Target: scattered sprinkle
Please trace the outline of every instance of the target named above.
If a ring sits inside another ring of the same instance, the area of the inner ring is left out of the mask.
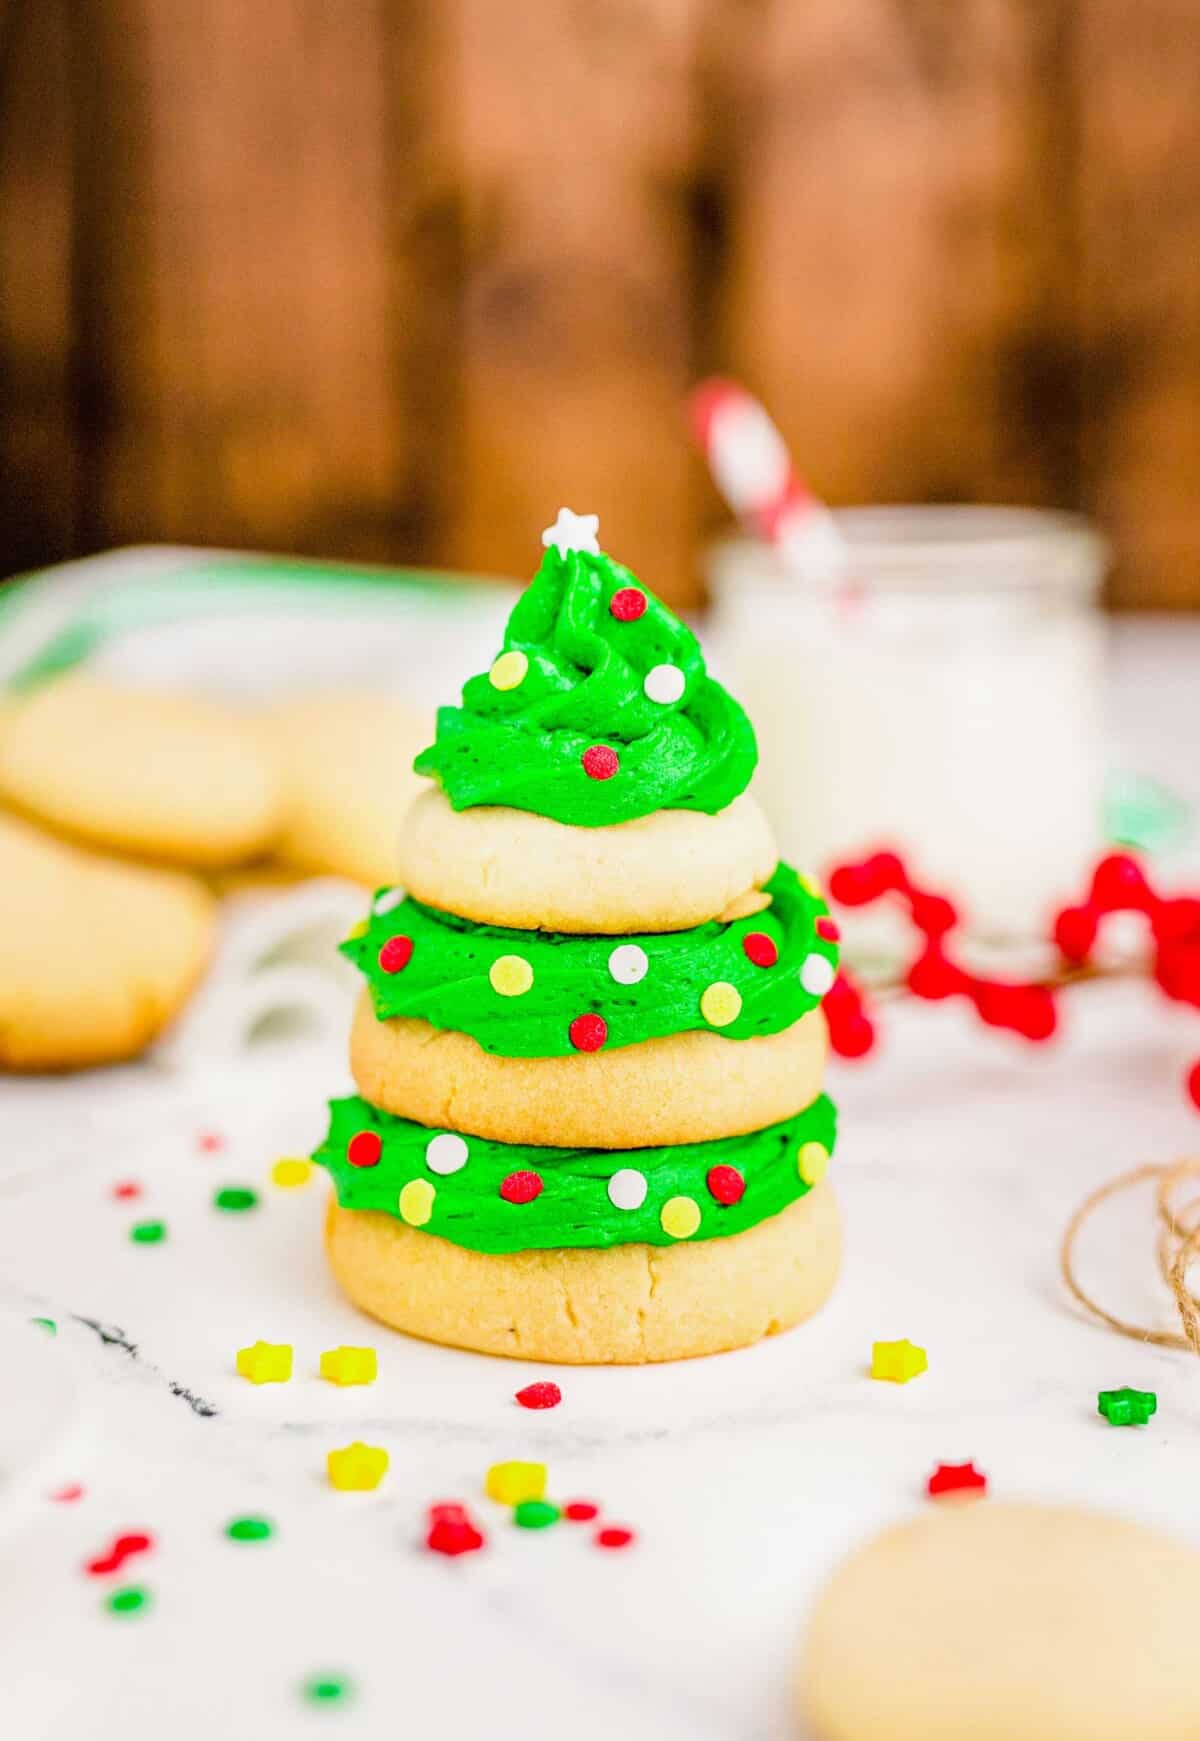
[[[987,1487],[987,1476],[976,1469],[972,1461],[961,1464],[940,1463],[927,1481],[927,1491],[930,1497],[935,1498],[956,1495],[964,1496],[972,1494],[982,1497]]]
[[[809,1186],[813,1186],[820,1182],[827,1174],[831,1158],[829,1150],[818,1141],[808,1141],[801,1145],[797,1155],[797,1169],[800,1179]]]
[[[304,1698],[312,1703],[321,1704],[335,1703],[352,1697],[354,1692],[353,1683],[347,1678],[330,1675],[322,1675],[311,1678],[304,1683],[302,1689]]]
[[[485,1537],[476,1525],[465,1506],[456,1502],[445,1502],[429,1507],[429,1525],[426,1537],[426,1548],[451,1558],[480,1549],[485,1545]]]
[[[889,1342],[881,1341],[873,1343],[871,1371],[872,1378],[903,1384],[927,1370],[928,1364],[926,1350],[905,1339]]]
[[[347,1160],[351,1165],[362,1168],[372,1167],[378,1164],[382,1151],[382,1141],[380,1135],[374,1130],[367,1129],[358,1132],[350,1138],[347,1147]]]
[[[1141,1391],[1127,1386],[1119,1389],[1098,1393],[1097,1403],[1098,1411],[1112,1426],[1145,1425],[1157,1411],[1157,1395],[1151,1391]]]
[[[559,1521],[561,1513],[557,1506],[544,1500],[526,1500],[518,1503],[513,1510],[514,1521],[518,1527],[529,1529],[542,1529]]]
[[[122,1534],[115,1538],[110,1548],[83,1565],[87,1575],[102,1576],[119,1570],[128,1558],[150,1550],[154,1545],[152,1536],[143,1532]]]
[[[706,1183],[710,1193],[717,1202],[724,1206],[732,1206],[741,1200],[745,1190],[744,1178],[738,1169],[726,1164],[721,1164],[711,1168],[706,1176]]]
[[[752,964],[764,968],[774,966],[778,959],[778,949],[773,939],[764,932],[749,932],[743,937],[742,944],[743,952]]]
[[[208,1153],[219,1152],[225,1145],[225,1140],[222,1134],[214,1130],[207,1130],[197,1133],[197,1145],[201,1152]]]
[[[511,1460],[492,1465],[488,1470],[485,1479],[485,1492],[488,1497],[502,1504],[514,1506],[528,1500],[540,1500],[544,1498],[547,1478],[546,1464]]]
[[[51,1336],[57,1336],[57,1326],[56,1321],[49,1317],[35,1316],[29,1321],[44,1330]]]
[[[226,1526],[225,1533],[229,1539],[240,1542],[257,1542],[271,1538],[274,1533],[274,1526],[268,1519],[258,1516],[243,1516],[231,1520]]]
[[[563,1515],[567,1520],[575,1522],[585,1522],[594,1520],[599,1514],[599,1506],[591,1501],[581,1500],[567,1502],[563,1509]]]
[[[618,621],[623,622],[635,621],[643,615],[647,607],[647,596],[637,587],[628,586],[618,589],[612,596],[609,607],[611,615]]]
[[[142,1611],[151,1605],[151,1594],[145,1587],[128,1586],[110,1593],[105,1600],[105,1605],[109,1612],[117,1616],[131,1615]]]
[[[61,1503],[74,1503],[83,1497],[85,1490],[82,1484],[76,1482],[67,1484],[51,1493],[49,1497],[52,1502]]]
[[[387,939],[378,952],[378,963],[380,970],[388,974],[395,974],[403,970],[411,959],[414,947],[413,940],[405,935],[397,934]]]
[[[583,754],[581,760],[585,773],[594,780],[603,781],[613,777],[619,770],[619,756],[610,746],[601,744],[590,746]]]
[[[574,1018],[569,1027],[570,1042],[575,1049],[584,1052],[593,1052],[602,1048],[608,1039],[608,1028],[605,1019],[597,1013],[586,1013]]]
[[[680,1195],[671,1198],[664,1204],[660,1214],[660,1223],[664,1231],[673,1238],[682,1239],[688,1238],[698,1230],[701,1220],[701,1212],[698,1204],[689,1197]]]
[[[515,1400],[524,1408],[538,1410],[556,1407],[562,1402],[562,1395],[560,1387],[552,1381],[540,1381],[529,1384],[515,1393]]]
[[[130,1228],[129,1236],[133,1242],[141,1244],[153,1244],[163,1242],[167,1237],[167,1227],[165,1222],[160,1220],[149,1220],[136,1223]]]
[[[594,1539],[597,1546],[608,1549],[619,1549],[630,1545],[634,1540],[634,1532],[629,1528],[622,1526],[605,1526],[597,1531]]]
[[[224,1211],[239,1212],[251,1209],[257,1206],[259,1199],[256,1191],[248,1187],[239,1187],[227,1186],[216,1191],[213,1198],[214,1207]]]
[[[236,1368],[239,1375],[255,1384],[288,1382],[291,1378],[293,1367],[293,1345],[276,1345],[261,1340],[237,1351]]]
[[[340,1386],[366,1385],[374,1382],[378,1374],[377,1352],[372,1348],[341,1345],[334,1349],[323,1351],[320,1357],[320,1377]]]
[[[312,1177],[313,1165],[307,1158],[295,1157],[283,1157],[276,1161],[271,1168],[271,1179],[275,1185],[285,1188],[295,1188],[307,1184]]]
[[[500,1182],[499,1194],[505,1201],[517,1205],[522,1205],[534,1200],[543,1190],[543,1180],[537,1172],[532,1170],[519,1170],[508,1175]]]
[[[355,1441],[345,1447],[328,1451],[326,1460],[328,1476],[333,1487],[339,1491],[370,1491],[378,1487],[389,1466],[389,1454],[384,1448],[367,1444],[361,1441]]]
[[[511,650],[498,656],[490,668],[489,676],[492,686],[500,692],[510,691],[520,686],[528,673],[529,661],[526,654],[518,650]]]
[[[418,1227],[425,1225],[431,1218],[436,1195],[435,1187],[427,1180],[419,1178],[408,1181],[398,1194],[398,1206],[401,1217],[407,1224]]]
[[[138,1198],[142,1193],[142,1186],[136,1181],[126,1180],[119,1182],[112,1187],[111,1195],[118,1200],[130,1200]]]

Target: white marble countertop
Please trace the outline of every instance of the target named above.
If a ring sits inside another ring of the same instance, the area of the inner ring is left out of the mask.
[[[845,1271],[834,1299],[812,1324],[748,1352],[663,1369],[533,1369],[412,1343],[364,1322],[337,1296],[320,1254],[323,1179],[289,1192],[267,1182],[272,1159],[305,1149],[321,1128],[321,1101],[345,1082],[344,1042],[336,1034],[264,1047],[251,1064],[188,1073],[147,1065],[90,1077],[0,1084],[0,1313],[57,1320],[45,1357],[77,1365],[86,1384],[87,1423],[25,1502],[0,1513],[0,1730],[20,1741],[210,1741],[211,1737],[383,1736],[728,1741],[795,1735],[787,1687],[806,1608],[825,1573],[856,1539],[924,1504],[923,1481],[938,1460],[976,1459],[996,1495],[1074,1499],[1161,1521],[1200,1541],[1195,1469],[1200,1433],[1200,1373],[1187,1357],[1125,1343],[1074,1316],[1057,1286],[1056,1245],[1068,1214],[1087,1189],[1126,1166],[1200,1150],[1200,1128],[1179,1093],[1184,1061],[1200,1051],[1200,1022],[1138,984],[1109,982],[1076,989],[1059,1042],[1037,1050],[974,1027],[957,1007],[889,1007],[883,1049],[864,1065],[831,1072],[844,1132],[833,1172],[848,1223]],[[1148,623],[1122,632],[1116,663],[1117,720],[1126,762],[1196,790],[1196,701],[1200,628]],[[480,1495],[486,1466],[509,1455],[545,1459],[555,1497],[592,1497],[638,1533],[629,1550],[601,1552],[579,1524],[524,1533]],[[1083,1250],[1090,1274],[1127,1315],[1161,1314],[1147,1217],[1102,1222]],[[104,1583],[80,1568],[117,1533],[151,1530],[156,1546],[126,1571],[154,1594],[147,1612],[119,1620],[103,1610]],[[469,1500],[489,1534],[487,1551],[448,1562],[419,1546],[425,1505],[446,1496]],[[388,1447],[392,1469],[376,1494],[335,1494],[324,1481],[324,1452],[357,1436]],[[381,1377],[372,1389],[339,1390],[315,1377],[319,1352],[344,1341],[378,1347]],[[252,1387],[232,1373],[235,1349],[258,1338],[294,1344],[297,1374],[289,1385]],[[906,1336],[929,1349],[929,1373],[901,1388],[865,1376],[872,1340]],[[1159,1413],[1144,1431],[1113,1431],[1095,1412],[1096,1391],[1128,1383],[1158,1391]],[[300,1696],[304,1680],[323,1671],[350,1678],[354,1699],[318,1709]],[[536,1415],[514,1405],[514,1389],[542,1375],[562,1383],[563,1405]],[[269,1515],[278,1533],[262,1545],[231,1544],[223,1525],[243,1512]],[[241,1216],[214,1211],[210,1195],[223,1183],[255,1185],[262,1205]],[[169,1224],[162,1246],[131,1244],[128,1224],[153,1214]],[[145,1186],[137,1204],[113,1201],[112,1184],[128,1177]],[[67,1479],[85,1489],[73,1503],[46,1497]],[[197,1142],[206,1129],[224,1139],[214,1153]]]

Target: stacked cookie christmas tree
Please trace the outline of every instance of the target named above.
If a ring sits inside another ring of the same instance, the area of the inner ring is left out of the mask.
[[[596,544],[596,518],[561,511],[537,576],[514,608],[499,657],[438,719],[436,740],[415,763],[433,782],[404,819],[398,867],[405,891],[383,891],[345,951],[367,980],[352,1030],[351,1061],[359,1096],[333,1102],[329,1133],[317,1156],[335,1181],[326,1238],[334,1273],[349,1296],[377,1318],[420,1337],[538,1361],[633,1362],[687,1357],[746,1344],[807,1317],[829,1294],[839,1261],[839,1217],[825,1174],[834,1142],[835,1110],[821,1091],[827,1039],[819,1002],[835,978],[837,934],[814,884],[777,861],[768,826],[746,789],[757,760],[753,731],[742,709],[711,676],[692,632]]]

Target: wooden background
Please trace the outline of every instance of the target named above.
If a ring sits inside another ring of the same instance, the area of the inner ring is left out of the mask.
[[[1060,504],[1093,511],[1118,537],[1117,603],[1200,604],[1200,16],[1196,0],[0,0],[0,572],[136,539],[181,540],[528,573],[559,501],[600,513],[606,544],[675,599],[695,594],[695,548],[720,511],[684,435],[680,401],[688,382],[715,368],[742,376],[768,398],[813,485],[833,500],[988,499]]]

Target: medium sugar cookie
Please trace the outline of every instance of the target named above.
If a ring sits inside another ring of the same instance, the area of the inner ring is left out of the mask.
[[[778,857],[769,825],[754,799],[744,793],[714,815],[688,810],[667,810],[608,827],[570,826],[530,812],[492,806],[455,811],[439,788],[421,794],[403,818],[397,865],[399,882],[420,901],[478,922],[524,929],[600,934],[688,929],[717,917],[737,898],[770,879]]]
[[[53,1070],[105,1063],[131,1057],[148,1045],[183,1005],[206,964],[214,939],[216,903],[198,881],[183,874],[128,865],[62,842],[13,817],[0,815],[0,1067],[16,1070]]]
[[[669,1247],[629,1244],[603,1249],[527,1250],[500,1255],[471,1250],[413,1228],[380,1211],[348,1211],[331,1202],[326,1229],[327,1253],[336,1279],[355,1305],[389,1325],[427,1340],[510,1358],[578,1364],[636,1364],[694,1357],[741,1347],[791,1327],[816,1311],[832,1290],[840,1258],[840,1220],[831,1188],[822,1184],[781,1212],[736,1235]]]
[[[73,674],[40,685],[24,700],[0,733],[0,794],[22,811],[56,830],[98,846],[143,857],[207,869],[238,864],[262,854],[273,840],[281,821],[281,786],[276,768],[255,724],[211,703],[158,691],[116,687],[81,674]]]
[[[709,1140],[755,1130],[796,1114],[819,1094],[827,1049],[827,1029],[820,1008],[778,1033],[735,1042],[712,1032],[689,1031],[610,1050],[542,1058],[501,1057],[486,1052],[469,1036],[403,1017],[379,1022],[365,990],[358,1003],[351,1035],[351,1068],[361,1095],[374,1106],[429,1126],[443,1126],[508,1143],[617,1149]]]
[[[1191,1741],[1200,1734],[1200,1677],[1196,1665],[1196,1624],[1200,1609],[1200,1554],[1156,1530],[1087,1510],[978,1502],[969,1506],[941,1504],[873,1539],[840,1566],[818,1600],[808,1636],[799,1691],[803,1707],[821,1741]]]
[[[432,719],[388,696],[355,693],[319,695],[282,704],[264,716],[263,724],[282,768],[285,794],[283,825],[275,851],[280,861],[307,872],[345,876],[373,889],[396,880],[398,821],[427,783],[412,772],[413,757],[430,740]]]

